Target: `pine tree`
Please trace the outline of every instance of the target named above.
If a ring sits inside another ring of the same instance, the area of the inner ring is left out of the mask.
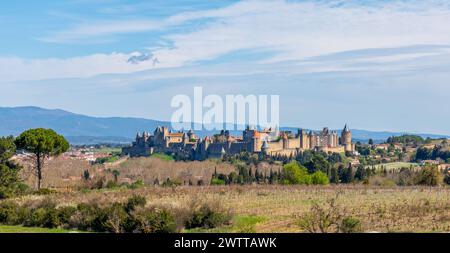
[[[335,184],[339,184],[339,176],[338,169],[337,169],[333,167],[332,169],[331,167],[330,178],[330,182]]]

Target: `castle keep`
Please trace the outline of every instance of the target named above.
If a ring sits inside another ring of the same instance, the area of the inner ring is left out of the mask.
[[[303,151],[308,150],[317,150],[334,153],[351,152],[355,152],[355,146],[352,142],[352,133],[346,124],[340,136],[336,131],[330,131],[327,127],[319,132],[307,131],[300,129],[294,134],[289,131],[281,131],[270,129],[259,130],[248,127],[243,131],[242,137],[232,136],[229,131],[222,131],[218,134],[201,138],[195,135],[193,131],[183,132],[172,132],[166,127],[157,127],[152,136],[148,132],[138,133],[135,140],[130,147],[126,147],[122,149],[122,153],[131,157],[144,156],[148,156],[156,152],[173,153],[187,157],[196,160],[203,160],[209,158],[220,158],[226,154],[231,155],[238,154],[242,152],[261,153],[270,156],[294,156]]]

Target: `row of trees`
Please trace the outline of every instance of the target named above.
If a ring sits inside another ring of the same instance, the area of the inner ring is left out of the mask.
[[[442,160],[450,162],[450,151],[445,148],[446,147],[440,147],[438,146],[433,149],[431,149],[423,147],[417,149],[416,156],[416,160],[433,160],[442,159]]]
[[[291,163],[284,165],[282,169],[278,171],[269,170],[271,171],[268,173],[263,173],[262,171],[258,170],[252,173],[252,171],[249,167],[243,166],[238,166],[238,172],[232,172],[228,175],[220,174],[215,171],[212,176],[211,183],[213,185],[247,184],[251,184],[255,183],[260,184],[317,184],[325,185],[330,183],[328,177],[325,173],[318,171],[310,174],[307,169],[296,162],[291,162]]]
[[[403,135],[401,136],[396,136],[390,137],[387,139],[387,143],[391,143],[391,144],[395,143],[399,143],[409,145],[417,145],[431,142],[431,139],[429,138],[425,139],[420,136],[414,135]]]

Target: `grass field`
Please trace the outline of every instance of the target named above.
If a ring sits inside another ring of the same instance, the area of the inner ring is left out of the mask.
[[[215,186],[193,187],[184,186],[175,188],[149,187],[136,189],[96,190],[83,193],[77,192],[66,192],[49,196],[61,205],[74,205],[81,202],[109,203],[113,201],[124,201],[134,194],[145,196],[149,205],[158,205],[174,209],[188,206],[194,200],[214,201],[219,202],[234,214],[233,222],[230,226],[209,230],[189,230],[183,232],[305,232],[297,224],[300,217],[309,213],[314,202],[323,205],[338,193],[337,204],[347,216],[351,216],[361,220],[363,232],[450,232],[450,187],[381,187],[357,185],[327,186],[286,186],[256,185],[254,186]],[[26,196],[16,201],[30,201],[45,198],[45,196]]]
[[[101,148],[93,149],[94,154],[95,153],[105,153],[109,154],[114,153],[121,153],[121,148],[103,147],[105,148]]]
[[[30,227],[16,226],[12,226],[0,225],[0,233],[71,233],[76,232],[78,231],[73,231],[61,229],[56,229],[40,228]]]

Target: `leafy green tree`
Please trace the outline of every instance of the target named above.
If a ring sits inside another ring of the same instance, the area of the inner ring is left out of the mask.
[[[15,153],[16,149],[14,142],[14,138],[12,136],[8,137],[0,137],[0,199],[8,197],[14,193],[15,189],[18,184],[20,180],[19,175],[19,171],[21,170],[21,166],[18,165],[10,160]]]
[[[14,155],[16,151],[16,147],[14,143],[14,138],[11,136],[7,137],[0,137],[0,163],[4,164],[4,163],[8,162],[10,158]]]
[[[319,185],[327,185],[329,184],[329,180],[327,175],[324,173],[320,171],[315,171],[311,176],[312,184]]]
[[[315,154],[317,155],[314,155],[310,162],[306,164],[306,166],[308,169],[310,173],[316,172],[317,171],[321,171],[326,173],[329,170],[330,164],[322,155]]]
[[[305,167],[301,166],[296,162],[292,162],[283,166],[283,172],[282,176],[283,178],[283,183],[288,184],[305,184],[309,185],[312,181],[311,177],[308,173],[308,171]]]
[[[342,158],[341,154],[337,153],[332,153],[329,157],[328,159],[329,163],[334,164],[343,162],[343,156]]]
[[[344,167],[340,168],[340,172],[339,177],[342,183],[352,183],[354,180],[354,174],[353,170],[351,166],[345,168]]]
[[[35,172],[37,179],[37,188],[40,189],[42,180],[42,171],[46,160],[51,156],[56,156],[61,154],[65,152],[69,149],[69,144],[65,138],[61,135],[59,135],[54,131],[50,129],[36,128],[38,129],[31,129],[24,132],[14,141],[18,149],[21,149],[30,153],[34,156],[35,166],[34,165]]]
[[[360,180],[358,181],[362,181],[368,177],[367,172],[363,165],[359,165],[355,173],[355,179]]]

